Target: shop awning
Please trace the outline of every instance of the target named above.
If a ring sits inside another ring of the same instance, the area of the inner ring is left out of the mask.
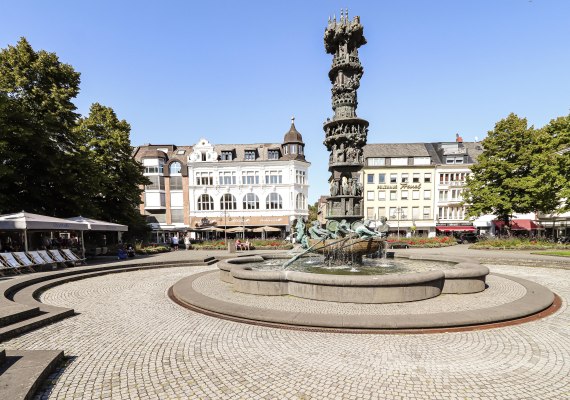
[[[476,230],[477,229],[472,226],[437,226],[436,229],[442,232],[461,231],[472,232]]]
[[[88,229],[88,223],[78,222],[47,216],[30,213],[23,211],[19,213],[0,215],[0,230],[65,230],[73,230],[82,231]]]
[[[541,230],[545,229],[537,223],[529,219],[514,219],[510,221],[510,230],[521,231]],[[501,229],[504,225],[504,221],[500,220],[493,221],[493,222],[497,228]]]
[[[124,232],[128,231],[128,226],[120,224],[113,223],[105,221],[97,220],[85,217],[79,216],[77,217],[67,218],[68,220],[76,222],[84,223],[88,223],[88,229],[92,231],[111,231]]]

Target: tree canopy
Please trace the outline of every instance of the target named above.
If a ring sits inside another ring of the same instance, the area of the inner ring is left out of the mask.
[[[136,208],[140,201],[140,185],[146,182],[140,165],[131,157],[132,149],[129,138],[130,126],[125,120],[119,120],[112,109],[96,103],[92,105],[89,117],[80,117],[73,102],[79,92],[80,74],[71,66],[60,61],[56,54],[41,50],[36,52],[24,37],[15,45],[0,50],[0,160],[0,213],[16,212],[22,210],[61,217],[80,215],[133,225],[140,224],[141,218]]]
[[[494,128],[482,142],[483,152],[471,168],[472,174],[467,184],[467,189],[464,197],[469,204],[468,215],[477,216],[488,213],[497,215],[507,223],[515,213],[537,212],[548,213],[561,209],[564,194],[568,189],[568,177],[562,169],[563,157],[556,150],[557,145],[554,139],[560,131],[558,125],[552,123],[541,129],[529,127],[526,119],[511,114],[497,123]]]

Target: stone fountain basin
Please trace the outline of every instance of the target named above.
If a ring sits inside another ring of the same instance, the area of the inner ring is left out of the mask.
[[[252,269],[251,264],[279,257],[262,255],[233,258],[219,262],[220,280],[233,284],[234,290],[244,293],[269,296],[288,295],[314,300],[357,303],[394,303],[424,300],[438,296],[442,293],[453,294],[464,294],[480,292],[485,289],[485,280],[489,272],[488,268],[466,259],[446,257],[403,257],[412,259],[451,262],[456,264],[454,269],[389,275],[368,275],[362,276],[326,275],[284,270],[280,271],[263,271]]]

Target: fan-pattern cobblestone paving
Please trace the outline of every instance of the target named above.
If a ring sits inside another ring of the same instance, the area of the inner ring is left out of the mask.
[[[373,399],[570,399],[570,312],[568,308],[570,274],[567,270],[492,265],[491,271],[518,276],[546,285],[564,299],[560,312],[541,320],[509,327],[460,333],[396,335],[343,334],[297,331],[263,327],[222,320],[192,312],[173,303],[167,296],[167,289],[182,277],[214,269],[214,267],[181,267],[114,274],[77,281],[53,288],[42,295],[45,303],[74,308],[80,314],[6,342],[6,349],[63,349],[68,357],[66,364],[50,377],[37,398],[73,399]]]

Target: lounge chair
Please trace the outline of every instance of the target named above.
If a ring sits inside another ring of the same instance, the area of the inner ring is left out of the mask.
[[[85,264],[85,258],[81,258],[79,257],[69,249],[62,249],[61,251],[65,257],[76,265]]]
[[[12,253],[0,253],[0,258],[4,264],[8,267],[8,270],[13,271],[17,273],[21,273],[20,269],[23,265],[19,262],[16,259]]]
[[[55,263],[53,260],[49,261],[45,260],[39,253],[38,251],[28,251],[28,254],[30,258],[35,264],[36,265],[40,266],[41,265],[54,265]]]
[[[31,260],[25,252],[14,252],[13,254],[18,261],[26,268],[30,271],[33,272],[37,272],[32,268],[37,265]]]
[[[66,264],[70,263],[70,261],[65,259],[61,253],[57,250],[50,250],[46,251],[48,252],[51,258],[57,262],[57,263],[66,265]]]
[[[39,255],[45,260],[47,264],[60,264],[62,263],[56,260],[45,250],[38,250]],[[63,261],[63,263],[65,267],[65,263]]]

